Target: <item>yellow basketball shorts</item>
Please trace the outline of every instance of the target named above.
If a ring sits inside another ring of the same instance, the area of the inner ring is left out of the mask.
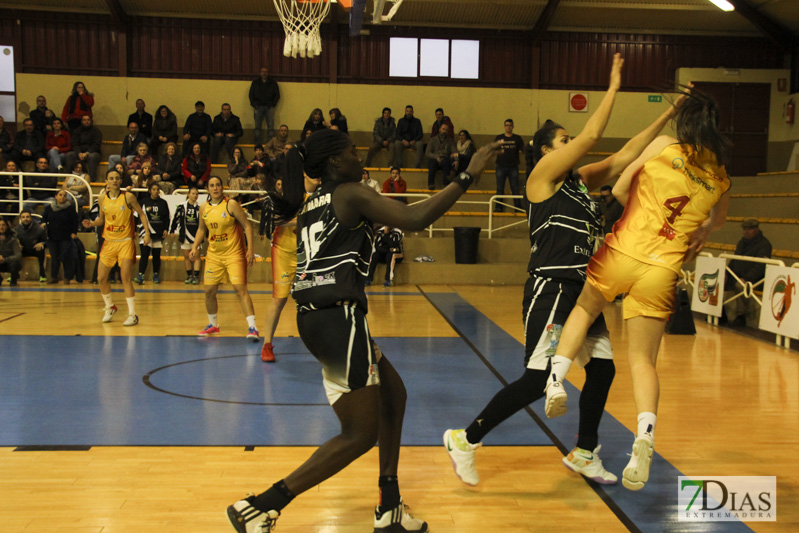
[[[242,255],[234,255],[219,257],[208,253],[206,257],[204,280],[204,285],[218,285],[228,281],[234,285],[243,285],[247,283],[247,263],[246,256]]]
[[[641,316],[666,319],[672,313],[674,293],[678,276],[671,269],[642,262],[608,246],[603,246],[591,259],[587,268],[587,282],[600,291],[607,301],[613,301],[618,294],[626,293],[623,303],[623,319]]]
[[[297,264],[296,255],[296,250],[292,251],[288,251],[272,245],[271,252],[273,281],[272,282],[272,298],[287,298],[290,294],[296,273]]]
[[[134,241],[131,237],[130,239],[116,241],[105,239],[99,254],[99,259],[106,267],[113,267],[118,261],[121,265],[124,261],[135,261],[136,257],[136,250]]]

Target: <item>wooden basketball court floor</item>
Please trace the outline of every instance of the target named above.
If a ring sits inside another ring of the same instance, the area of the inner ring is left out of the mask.
[[[0,290],[0,532],[56,531],[95,533],[232,531],[224,515],[226,506],[250,491],[259,492],[291,471],[339,428],[322,390],[320,367],[298,339],[292,306],[285,309],[276,337],[277,364],[262,364],[259,345],[244,340],[246,326],[234,294],[220,291],[221,338],[199,339],[193,334],[206,324],[202,288],[166,283],[137,290],[138,327],[122,328],[120,315],[110,324],[101,324],[101,301],[95,285],[44,287],[34,283]],[[443,286],[371,288],[369,321],[372,334],[403,377],[409,392],[399,476],[404,500],[434,533],[490,532],[741,531],[799,531],[799,360],[795,352],[698,322],[696,336],[665,336],[660,357],[661,399],[651,480],[641,492],[631,492],[620,486],[599,486],[564,468],[560,459],[573,445],[577,427],[577,400],[584,373],[577,367],[569,374],[569,414],[548,420],[539,401],[489,434],[476,457],[482,483],[469,488],[456,479],[440,439],[444,429],[465,427],[500,387],[522,373],[521,287]],[[340,474],[295,499],[277,523],[279,532],[372,532],[373,507],[377,500],[377,454],[375,448]],[[777,476],[777,522],[696,523],[678,521],[677,476]],[[626,357],[626,338],[618,303],[605,309],[617,358],[617,373],[600,429],[601,455],[607,468],[620,476],[630,450],[636,421]],[[271,286],[251,285],[260,327]],[[116,305],[125,309],[123,294],[115,290]]]

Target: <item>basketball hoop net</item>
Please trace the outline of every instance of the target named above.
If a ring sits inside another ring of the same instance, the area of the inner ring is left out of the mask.
[[[328,14],[330,9],[330,3],[326,0],[273,0],[286,34],[283,53],[287,57],[311,58],[320,55],[322,49],[320,33],[320,27],[322,22]]]

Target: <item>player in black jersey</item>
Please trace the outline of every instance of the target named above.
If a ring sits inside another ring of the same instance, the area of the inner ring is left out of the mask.
[[[523,318],[525,326],[525,372],[519,379],[502,388],[466,430],[446,430],[444,440],[457,475],[467,484],[476,485],[479,479],[474,463],[475,452],[484,436],[508,417],[547,394],[547,417],[566,407],[558,392],[547,389],[562,328],[580,293],[586,278],[585,270],[601,228],[598,209],[588,193],[615,177],[642,152],[673,115],[673,107],[626,144],[621,150],[602,161],[572,170],[577,163],[599,140],[609,118],[620,83],[623,60],[615,54],[608,92],[580,134],[572,139],[562,127],[548,120],[533,138],[533,168],[526,184],[531,250],[523,303]],[[586,380],[580,399],[580,420],[576,446],[563,460],[565,466],[601,484],[615,484],[618,478],[604,468],[599,458],[598,427],[615,373],[612,348],[604,318],[601,313],[590,329],[580,358],[586,372]]]
[[[196,233],[199,228],[200,212],[201,205],[198,203],[199,191],[197,187],[192,186],[189,189],[186,202],[178,205],[170,228],[170,234],[175,235],[177,231],[178,240],[181,244],[181,248],[184,258],[184,263],[187,276],[184,284],[199,284],[201,261],[199,258],[193,261],[189,257],[189,253],[195,240]]]
[[[323,366],[324,385],[330,402],[341,424],[341,433],[321,446],[302,466],[261,494],[238,501],[227,509],[231,522],[240,533],[269,532],[281,511],[295,497],[334,475],[370,449],[379,441],[380,473],[380,502],[375,513],[374,532],[427,532],[427,524],[412,517],[403,505],[398,487],[397,472],[406,395],[402,379],[371,338],[366,320],[367,302],[364,291],[372,249],[374,223],[415,231],[422,230],[446,212],[471,184],[498,149],[498,144],[485,146],[475,154],[466,170],[449,185],[426,201],[408,205],[382,196],[372,189],[361,185],[362,163],[350,138],[337,130],[320,130],[289,152],[282,196],[272,195],[277,221],[297,218],[297,271],[293,294],[298,304],[298,329],[303,342]],[[304,174],[322,179],[322,185],[303,203]]]

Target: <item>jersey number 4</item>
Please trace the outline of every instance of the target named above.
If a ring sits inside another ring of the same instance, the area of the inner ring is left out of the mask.
[[[671,213],[664,224],[659,233],[659,236],[663,236],[672,241],[677,232],[671,227],[682,213],[687,204],[690,202],[690,197],[686,196],[679,196],[669,198],[664,201],[663,206]]]

